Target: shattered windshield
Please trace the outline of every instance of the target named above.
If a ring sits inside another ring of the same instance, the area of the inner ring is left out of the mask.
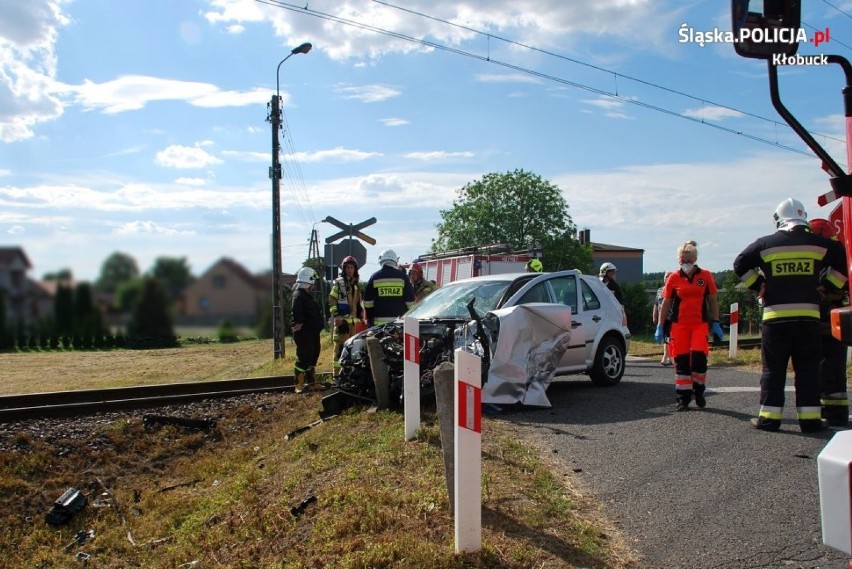
[[[510,285],[512,281],[508,280],[485,280],[465,283],[450,283],[441,287],[424,299],[405,315],[422,320],[437,318],[460,319],[468,320],[470,316],[466,306],[471,298],[475,299],[474,308],[479,315],[483,316],[488,312],[497,308],[497,304]]]

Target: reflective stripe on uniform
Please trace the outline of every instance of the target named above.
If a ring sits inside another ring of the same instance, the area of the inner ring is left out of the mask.
[[[759,414],[759,417],[769,420],[773,420],[780,421],[782,418],[782,412],[783,408],[774,406],[761,406]]]
[[[797,407],[797,417],[799,421],[806,420],[817,420],[821,419],[821,407],[804,406],[802,407]]]
[[[757,281],[761,274],[755,269],[749,269],[746,273],[742,275],[741,280],[742,284],[746,287],[751,287]]]
[[[770,306],[765,306],[762,319],[764,321],[785,318],[800,318],[802,317],[820,319],[819,305],[808,303],[791,303],[787,304],[778,304]]]

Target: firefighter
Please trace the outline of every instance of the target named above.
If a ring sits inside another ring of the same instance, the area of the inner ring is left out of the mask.
[[[543,272],[543,265],[540,259],[536,258],[533,258],[526,263],[526,272],[534,272],[539,273]]]
[[[315,381],[315,367],[319,358],[321,346],[320,341],[320,332],[324,326],[324,320],[320,306],[316,301],[312,293],[312,289],[317,276],[314,270],[309,267],[303,267],[297,274],[297,278],[293,288],[294,293],[292,297],[292,319],[293,339],[296,345],[296,359],[294,365],[296,381],[295,391],[300,394],[305,388],[306,384],[313,385]]]
[[[832,336],[830,326],[830,309],[848,304],[847,290],[830,292],[823,289],[820,306],[822,355],[819,368],[821,394],[822,418],[827,419],[829,426],[848,426],[849,410],[846,380],[847,346]],[[827,219],[812,219],[809,224],[813,233],[837,240],[835,228]]]
[[[356,330],[356,325],[363,319],[362,308],[362,290],[359,282],[358,261],[352,256],[347,256],[341,263],[341,274],[333,283],[328,299],[330,313],[333,319],[332,338],[334,347],[333,358],[333,368],[336,376],[340,368],[339,358],[342,350],[343,344]]]
[[[370,277],[364,290],[363,303],[368,324],[372,326],[392,322],[405,313],[415,303],[414,290],[405,272],[398,268],[398,257],[393,250],[388,249],[381,253],[378,260],[381,268]]]
[[[606,285],[608,289],[612,291],[619,303],[623,306],[624,302],[623,296],[620,287],[616,281],[617,268],[613,263],[605,262],[600,266],[599,273],[599,278],[602,283]]]
[[[764,303],[761,330],[762,370],[759,416],[751,421],[758,430],[778,432],[781,425],[787,369],[791,359],[795,375],[796,412],[800,430],[805,433],[821,431],[826,427],[821,418],[819,367],[821,354],[820,313],[820,286],[831,295],[846,285],[846,262],[843,247],[835,241],[811,232],[807,224],[805,208],[799,200],[787,198],[778,205],[773,216],[777,230],[774,234],[761,237],[744,249],[734,261],[733,268],[745,286],[757,291],[765,284]]]
[[[709,351],[708,334],[713,333],[720,341],[724,335],[719,320],[719,309],[715,282],[710,272],[697,266],[698,249],[695,241],[687,241],[679,246],[677,252],[679,270],[668,275],[663,286],[663,301],[659,314],[671,314],[670,351],[674,359],[675,375],[676,411],[687,411],[694,395],[696,406],[703,409],[706,405],[705,397],[707,364]],[[658,322],[655,334],[656,341],[661,344],[664,334],[664,322]]]
[[[414,289],[415,302],[419,302],[437,289],[437,285],[430,281],[425,279],[422,266],[419,263],[415,262],[410,266],[408,273],[409,279]]]

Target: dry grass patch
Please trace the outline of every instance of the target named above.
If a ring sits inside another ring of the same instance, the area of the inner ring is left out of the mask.
[[[519,440],[509,424],[485,418],[483,432],[483,550],[476,554],[454,555],[454,524],[451,516],[436,418],[427,411],[416,441],[404,442],[402,415],[392,411],[368,412],[355,409],[286,441],[284,434],[315,420],[320,397],[265,394],[235,407],[220,419],[216,432],[202,433],[169,426],[145,430],[139,417],[105,422],[91,438],[49,440],[33,438],[0,453],[0,521],[3,527],[0,554],[7,566],[69,567],[78,551],[92,556],[89,563],[98,567],[176,567],[195,562],[197,567],[388,568],[430,567],[434,568],[493,567],[518,568],[629,567],[631,557],[598,519],[596,511],[539,460],[537,451]],[[70,485],[89,492],[90,504],[62,528],[48,527],[43,518],[52,503]],[[79,531],[94,530],[94,538],[66,549]],[[102,482],[113,495],[107,506],[97,508],[91,503],[103,495]]]

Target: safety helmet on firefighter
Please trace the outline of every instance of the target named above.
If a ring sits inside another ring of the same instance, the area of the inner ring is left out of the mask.
[[[527,272],[543,272],[543,265],[541,261],[537,258],[533,258],[527,262],[526,266]]]
[[[382,252],[379,256],[379,265],[383,266],[388,265],[393,267],[397,267],[398,263],[398,257],[394,251],[389,249]]]
[[[414,262],[410,265],[409,270],[409,274],[414,273],[419,273],[422,277],[423,273],[423,269],[419,262]]]
[[[812,233],[829,238],[836,238],[836,231],[834,225],[828,220],[821,218],[816,218],[811,220],[809,224],[811,229]]]
[[[777,228],[781,230],[788,230],[797,225],[806,225],[807,214],[803,205],[800,201],[793,198],[787,198],[776,207],[773,217]]]
[[[600,267],[599,272],[599,276],[602,277],[606,275],[610,271],[617,271],[616,267],[613,263],[609,262],[604,262]]]
[[[347,264],[352,264],[356,270],[357,272],[358,267],[358,263],[357,259],[353,256],[349,256],[345,257],[342,261],[340,265],[341,270],[343,270]]]
[[[308,267],[304,267],[297,272],[296,284],[311,284],[317,279],[317,275],[313,268]]]

